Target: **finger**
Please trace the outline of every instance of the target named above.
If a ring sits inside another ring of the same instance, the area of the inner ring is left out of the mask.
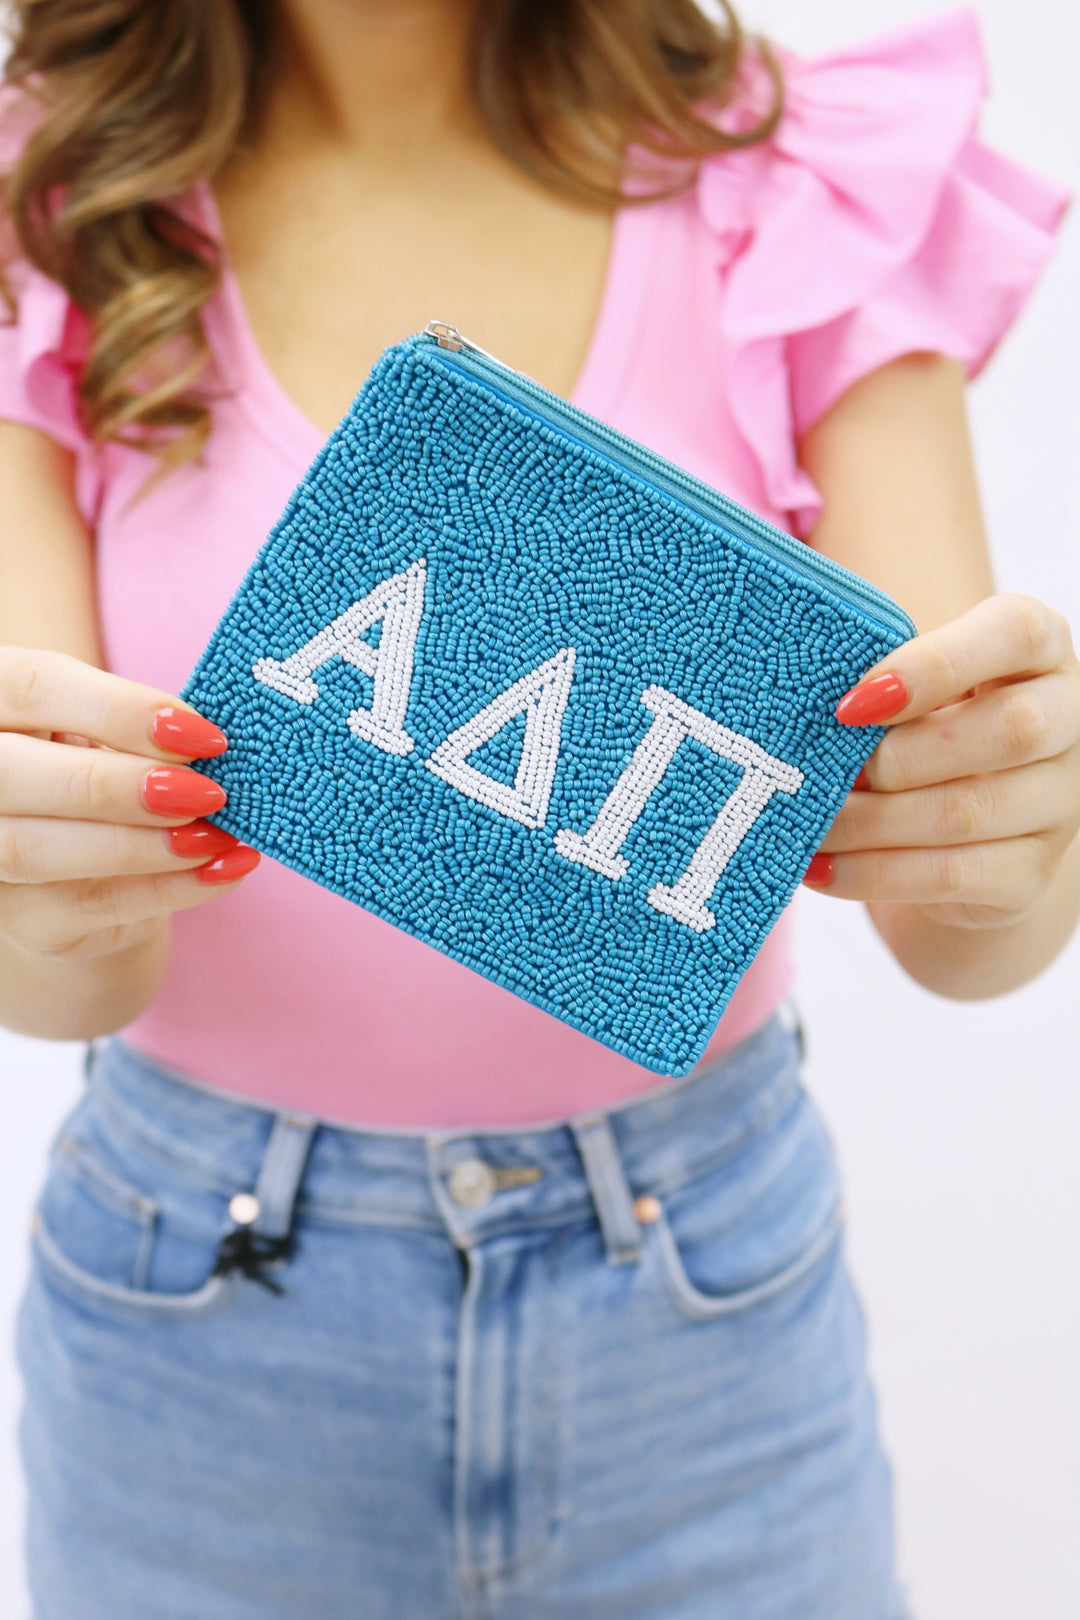
[[[1007,678],[1018,680],[1056,670],[1072,656],[1072,643],[1067,621],[1058,613],[1029,597],[1000,595],[985,600],[951,623],[910,640],[871,669],[837,706],[837,718],[846,724],[887,724],[906,721],[959,700],[985,682]]]
[[[888,731],[869,762],[865,772],[872,787],[882,792],[896,792],[958,778],[1000,771],[1054,758],[1075,746],[1080,729],[1080,684],[1069,674],[1062,673],[996,688]]]
[[[931,849],[899,849],[816,855],[805,883],[816,891],[842,899],[927,905],[940,903],[988,907],[1008,912],[1024,911],[1038,899],[1060,854],[1058,841],[1039,835],[1006,840]]]
[[[210,757],[225,751],[227,740],[218,728],[170,693],[109,673],[63,653],[6,646],[0,648],[0,731],[79,734],[117,750],[158,759]]]
[[[87,936],[100,935],[103,950],[110,933],[200,905],[233,888],[260,863],[257,851],[240,846],[205,866],[189,872],[81,880],[40,885],[0,884],[0,931],[28,951],[56,955],[75,950]]]
[[[920,847],[928,848],[1004,839],[1051,831],[1080,818],[1072,776],[1057,760],[1025,768],[943,782],[905,792],[852,792],[819,848],[826,853]]]
[[[0,818],[0,882],[33,884],[185,870],[214,859],[237,847],[239,841],[227,831],[203,819],[167,829],[142,828],[93,822],[17,816]]]
[[[218,812],[226,802],[226,791],[208,777],[181,765],[156,766],[145,758],[104,748],[83,748],[0,731],[0,815],[49,817],[161,827],[166,821],[190,820]]]

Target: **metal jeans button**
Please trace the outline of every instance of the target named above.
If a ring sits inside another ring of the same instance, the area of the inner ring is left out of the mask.
[[[448,1180],[448,1189],[453,1200],[462,1208],[478,1208],[489,1202],[496,1192],[498,1183],[493,1168],[478,1158],[467,1158],[460,1161],[453,1167]]]

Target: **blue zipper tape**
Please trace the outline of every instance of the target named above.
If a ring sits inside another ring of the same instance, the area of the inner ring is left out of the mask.
[[[573,442],[588,449],[653,491],[679,504],[724,533],[730,534],[804,577],[831,589],[839,598],[885,630],[905,641],[918,632],[912,620],[887,593],[745,508],[682,469],[487,354],[470,346],[465,338],[459,351],[445,349],[434,335],[421,333],[406,341],[438,364],[473,377],[494,395]]]

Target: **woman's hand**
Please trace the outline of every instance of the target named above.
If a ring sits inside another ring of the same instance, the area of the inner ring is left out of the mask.
[[[234,885],[259,862],[259,855],[202,818],[223,807],[225,790],[180,762],[222,753],[228,744],[219,729],[169,695],[103,671],[65,654],[4,646],[0,650],[0,937],[29,953],[58,957],[101,956],[129,949],[155,933],[169,913],[199,905]]]
[[[1046,895],[1080,826],[1080,667],[1064,617],[1027,596],[1002,595],[988,598],[951,623],[907,643],[868,673],[839,704],[836,717],[846,724],[889,724],[889,729],[842,808],[803,881],[816,889],[843,898],[911,905],[939,924],[969,929],[998,928],[1026,917]]]

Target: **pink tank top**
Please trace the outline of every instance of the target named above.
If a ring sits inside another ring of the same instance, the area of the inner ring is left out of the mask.
[[[821,61],[784,56],[788,106],[770,142],[705,161],[696,184],[676,198],[618,212],[602,305],[573,401],[779,524],[805,536],[821,501],[796,459],[796,441],[859,376],[909,351],[938,351],[960,358],[974,376],[1022,304],[1047,256],[1066,197],[1057,188],[988,150],[973,135],[985,77],[973,12],[937,17]],[[208,1084],[345,1121],[397,1129],[549,1121],[623,1100],[658,1085],[658,1078],[350,903],[266,859],[235,893],[175,917],[171,965],[155,1002],[122,1033],[149,1054]],[[109,668],[174,693],[179,690],[244,571],[324,437],[277,384],[256,346],[231,272],[206,314],[207,335],[225,391],[204,456],[130,505],[148,470],[143,456],[112,444],[96,454],[80,429],[74,388],[85,345],[85,324],[56,283],[17,265],[18,322],[0,331],[0,415],[39,427],[76,453],[78,501],[95,534],[100,609]],[[702,1062],[748,1036],[789,991],[788,920],[783,918],[743,979]],[[218,228],[207,188],[193,201]]]

